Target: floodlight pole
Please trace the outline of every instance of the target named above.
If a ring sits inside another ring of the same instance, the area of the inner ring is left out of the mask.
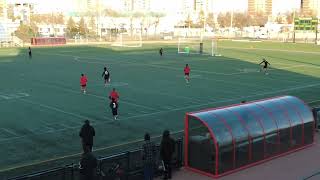
[[[295,11],[297,10],[294,10],[293,19],[293,43],[295,43],[295,13],[296,15]]]
[[[318,24],[319,26],[318,22],[319,24],[319,20],[320,19],[316,18],[315,31],[315,43],[317,46],[318,42],[317,44],[318,40]]]
[[[230,30],[233,26],[233,19],[234,13],[234,9],[232,8],[231,14],[230,25]]]
[[[318,36],[318,25],[316,25],[316,32],[315,43],[317,46]]]

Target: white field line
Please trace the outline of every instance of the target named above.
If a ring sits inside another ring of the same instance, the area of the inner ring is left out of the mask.
[[[316,100],[308,102],[310,104],[320,102],[320,98],[319,100]]]
[[[261,48],[247,48],[233,47],[219,46],[219,48],[224,49],[235,49],[250,50],[260,50],[267,51],[282,52],[298,53],[307,54],[320,54],[320,52],[308,52],[304,51],[288,50],[275,49]]]
[[[144,92],[149,94],[153,94],[157,95],[170,97],[182,99],[189,100],[195,102],[202,102],[202,101],[195,98],[188,97],[184,96],[176,95],[177,94],[172,94],[161,92],[154,90],[155,91],[142,89],[141,88],[137,88],[129,86],[127,87],[130,89],[132,89],[140,92]]]
[[[16,136],[20,136],[18,134],[13,131],[6,128],[2,128],[0,129],[10,134]]]
[[[30,100],[22,99],[18,99],[21,101],[31,104],[39,106],[45,108],[50,109],[54,111],[62,113],[73,116],[78,118],[85,119],[92,119],[92,118],[78,114],[73,113],[71,112],[65,111],[61,109],[51,106],[36,102]]]
[[[55,85],[47,84],[45,85],[41,83],[38,83],[39,85],[49,87],[53,87],[57,89],[63,90],[63,91],[72,93],[76,94],[81,95],[81,92],[79,91],[74,90],[70,89],[63,88],[59,86]],[[120,101],[121,103],[130,105],[143,108],[146,109],[154,111],[155,109],[147,106],[141,105],[134,103],[126,101],[120,99]],[[108,97],[106,96],[102,96],[98,95],[88,92],[82,96],[90,96],[95,97],[102,100],[108,100]]]
[[[314,83],[316,84],[312,84],[306,85],[293,87],[285,89],[278,90],[272,91],[268,91],[251,95],[238,97],[229,99],[224,99],[217,101],[200,104],[191,105],[168,110],[154,112],[145,114],[141,114],[125,118],[121,118],[121,121],[125,121],[127,120],[145,117],[153,115],[169,113],[172,112],[194,108],[198,108],[207,105],[212,105],[216,104],[229,102],[238,101],[250,98],[262,96],[275,94],[285,92],[298,90],[320,86],[320,83]],[[74,127],[72,128],[67,128],[54,131],[47,132],[36,134],[38,135],[47,134],[55,132],[60,132],[72,129],[80,128],[78,127]],[[0,142],[9,141],[26,137],[29,135],[26,135],[18,137],[3,139],[1,139]],[[99,125],[108,124],[112,123],[114,121],[108,121],[104,122],[99,122],[95,123],[95,125]],[[47,107],[52,110],[61,112],[60,111],[60,110],[54,107],[50,107],[50,106],[45,105],[42,107]],[[35,103],[31,101],[32,104],[38,104],[36,103]],[[80,117],[83,118],[84,116]],[[66,113],[70,114],[67,112],[66,112]]]
[[[165,96],[177,98],[189,100],[196,102],[194,101],[202,102],[198,100],[197,99],[183,96],[175,95],[167,93],[160,92],[155,90],[154,91],[150,90],[147,90],[139,88],[133,87],[128,85],[128,83],[124,84],[120,86],[112,86],[112,83],[107,85],[107,87],[110,87],[111,84],[111,88],[112,87],[116,87],[127,86],[128,89],[137,90],[135,91],[144,92],[150,94],[160,95]],[[95,86],[101,87],[105,85],[103,84],[93,84],[95,85],[90,85],[90,87],[97,87]],[[170,82],[169,80],[168,82]]]
[[[152,64],[146,64],[134,62],[125,61],[121,61],[122,66],[123,65],[144,66],[154,67],[157,68],[168,69],[182,71],[182,69],[181,68],[177,68],[161,66]],[[52,55],[64,56],[67,57],[78,58],[77,61],[86,62],[84,63],[101,64],[111,64],[108,62],[104,62],[106,63],[100,62],[93,62],[81,60],[80,61],[78,56],[71,55],[67,55],[54,53],[39,53],[37,54]],[[193,70],[191,71],[205,73],[209,74],[224,75],[236,75],[233,73],[230,74],[226,73],[222,73],[210,71],[198,70]],[[104,60],[106,59],[99,58],[85,57],[81,57],[81,58],[97,60]],[[120,63],[118,62],[116,63],[118,64]],[[113,62],[115,63],[117,62]]]
[[[271,68],[267,70],[269,71],[273,71],[277,70],[290,69],[301,67],[304,67],[308,65],[292,65],[294,66],[289,66],[277,68]],[[257,68],[257,71],[249,71],[245,72],[231,73],[228,75],[235,75],[242,74],[257,73],[262,73],[258,71],[261,70]]]
[[[121,65],[131,66],[129,65],[136,66],[146,66],[158,68],[174,70],[181,71],[183,71],[179,68],[177,68],[165,66],[160,66],[154,63],[149,64],[145,64],[136,62],[125,61],[121,61]],[[50,55],[54,55],[70,57],[74,58],[74,60],[85,63],[92,64],[103,64],[101,65],[109,64],[107,65],[114,64],[119,64],[119,62],[97,62],[93,61],[79,60],[80,57],[72,55],[68,55],[52,53],[40,53],[38,54]],[[254,73],[256,72],[247,72],[227,73],[223,73],[211,71],[199,70],[193,70],[195,69],[191,70],[194,72],[198,72],[202,73],[211,74],[221,75],[228,76],[238,75],[243,74]],[[311,67],[315,67],[317,66],[307,65],[293,65],[295,66],[290,66],[279,68],[273,69],[275,70],[279,69],[278,70],[294,68],[302,66]],[[102,58],[87,57],[81,57],[81,58],[97,60],[106,60]],[[289,63],[272,63],[275,64],[285,64],[287,65]],[[246,61],[248,62],[252,62],[256,63],[258,62],[252,61]],[[320,67],[316,67],[319,68],[320,68]]]
[[[256,89],[257,85],[255,84],[245,83],[234,81],[229,81],[221,80],[213,78],[209,78],[199,75],[193,75],[195,76],[190,75],[191,80],[194,79],[210,80],[213,81],[225,83],[225,84],[238,85],[249,87],[255,87]],[[184,78],[184,76],[182,75],[178,75],[175,77],[180,78]],[[264,86],[263,89],[266,89]],[[272,90],[271,88],[270,90]]]

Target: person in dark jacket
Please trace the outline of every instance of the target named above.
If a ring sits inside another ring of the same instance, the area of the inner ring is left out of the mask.
[[[85,146],[85,149],[83,154],[82,155],[80,162],[80,167],[81,180],[94,180],[95,174],[95,170],[97,166],[97,160],[96,158],[91,152],[90,146]]]
[[[175,151],[175,142],[170,136],[170,132],[167,130],[166,129],[163,133],[162,139],[160,147],[160,155],[163,161],[165,170],[164,173],[164,179],[171,179],[171,163],[173,154]]]
[[[163,48],[160,48],[159,53],[162,58],[163,55]]]
[[[31,59],[32,57],[32,51],[30,46],[28,49],[29,58]]]
[[[95,131],[94,129],[90,124],[89,120],[85,120],[85,124],[82,127],[80,132],[79,133],[80,138],[81,136],[83,151],[85,151],[85,147],[88,146],[90,147],[90,151],[92,151],[93,143],[93,138],[95,135]]]
[[[156,148],[155,144],[151,141],[150,140],[150,136],[147,132],[144,137],[145,142],[142,147],[142,157],[144,168],[144,180],[153,180],[154,174],[155,160],[156,152]]]

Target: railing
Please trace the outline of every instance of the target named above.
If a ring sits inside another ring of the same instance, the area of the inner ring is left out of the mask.
[[[142,179],[143,173],[143,165],[141,157],[141,149],[134,150],[120,153],[105,157],[98,158],[97,176],[96,180],[110,179],[105,177],[108,176],[109,170],[115,166],[113,165],[118,165],[120,170],[122,170],[123,173],[120,178],[122,180],[129,180]],[[80,176],[79,168],[78,164],[72,164],[61,167],[54,168],[43,171],[38,172],[7,179],[10,180],[78,180]],[[179,138],[176,142],[176,146],[172,161],[173,169],[176,169],[182,167],[183,157],[183,140]],[[160,149],[157,145],[157,156],[156,158],[157,160],[156,165],[160,164]],[[159,175],[160,172],[156,169],[155,174]]]
[[[313,114],[315,118],[315,126],[317,127],[315,127],[318,132],[320,127],[319,121],[320,123],[320,106],[318,107],[313,108]],[[318,171],[317,171],[310,175],[303,178],[301,179],[304,180],[319,180],[320,178],[320,170]]]

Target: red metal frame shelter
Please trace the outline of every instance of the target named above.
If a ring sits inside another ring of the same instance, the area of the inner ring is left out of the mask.
[[[33,37],[35,38],[31,38],[31,45],[48,46],[61,45],[65,45],[66,43],[66,38],[64,37]]]
[[[269,160],[307,147],[313,144],[314,140],[314,117],[309,107],[301,100],[292,96],[283,96],[256,101],[217,108],[203,110],[186,114],[185,123],[185,165],[187,169],[215,178],[223,176],[245,168],[247,168]]]

